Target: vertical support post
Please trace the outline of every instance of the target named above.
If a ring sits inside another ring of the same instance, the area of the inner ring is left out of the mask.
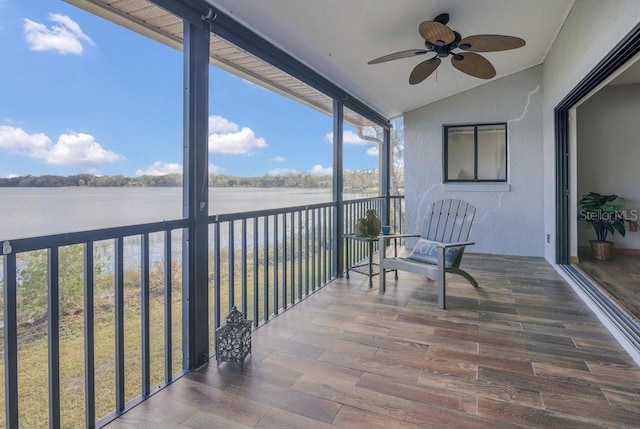
[[[49,345],[48,349],[49,391],[49,428],[56,429],[60,427],[60,353],[59,334],[60,330],[59,309],[59,247],[53,247],[48,250],[48,339]]]
[[[380,213],[382,224],[388,225],[390,222],[390,189],[391,167],[392,158],[391,151],[391,146],[390,129],[385,128],[383,131],[383,138],[379,153],[379,157],[380,195],[384,197],[384,204],[382,212]]]
[[[341,276],[344,268],[344,259],[343,255],[344,249],[344,241],[343,237],[344,229],[343,180],[343,134],[344,106],[342,101],[334,99],[333,106],[333,200],[335,204],[334,221],[334,225],[332,241],[334,244],[333,256],[334,260],[333,268],[334,266],[333,277]]]
[[[9,253],[4,256],[4,341],[5,392],[5,424],[7,429],[18,429],[18,358],[17,333],[18,329],[17,324],[17,278],[16,253]]]
[[[208,95],[209,49],[210,33],[206,27],[185,21],[183,31],[184,73],[184,87],[183,200],[183,217],[189,219],[188,233],[183,235],[183,260],[186,266],[183,277],[183,366],[185,370],[191,370],[199,367],[208,361],[209,352],[208,285],[208,227],[207,223],[208,209]]]
[[[150,343],[150,257],[150,248],[149,233],[144,233],[141,237],[141,373],[142,395],[144,399],[150,395],[151,376],[151,363],[150,356],[151,352]]]
[[[165,383],[171,383],[173,376],[172,362],[173,358],[172,349],[173,346],[172,341],[172,280],[172,237],[171,230],[166,230],[164,234],[164,321],[164,327],[165,367]]]
[[[124,304],[124,237],[118,237],[115,239],[114,276],[115,334],[115,373],[116,413],[120,414],[124,411],[125,405],[125,353]]]
[[[94,322],[94,249],[93,242],[86,242],[84,250],[84,317],[85,355],[85,428],[90,429],[95,429],[95,345]]]

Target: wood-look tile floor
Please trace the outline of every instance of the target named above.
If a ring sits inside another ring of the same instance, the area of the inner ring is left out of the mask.
[[[596,281],[629,313],[638,320],[640,320],[640,255],[618,253],[614,253],[612,259],[604,261],[595,260],[591,255],[588,249],[579,249],[580,262],[578,266]]]
[[[396,285],[390,275],[386,294],[378,294],[376,280],[370,290],[366,277],[355,274],[349,280],[339,279],[253,333],[253,355],[248,358],[242,372],[233,364],[211,365],[185,376],[109,425],[108,428],[354,428],[379,429],[414,428],[640,428],[640,369],[547,262],[538,258],[465,255],[464,265],[477,279],[481,287],[475,290],[460,278],[449,277],[448,310],[437,310],[434,283],[402,271]]]

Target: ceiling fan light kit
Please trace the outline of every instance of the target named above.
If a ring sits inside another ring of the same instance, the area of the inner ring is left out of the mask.
[[[451,56],[451,63],[457,70],[474,77],[485,79],[490,79],[496,76],[496,71],[491,63],[476,52],[494,52],[515,49],[525,46],[526,42],[520,38],[511,36],[491,34],[474,35],[463,38],[460,34],[447,26],[450,14],[444,13],[437,16],[431,21],[423,21],[418,28],[418,32],[425,41],[425,49],[415,49],[402,51],[390,54],[371,60],[367,64],[377,64],[394,60],[418,56],[433,52],[435,56],[418,64],[412,71],[409,78],[409,84],[414,85],[420,83],[430,76],[441,63],[440,58]],[[453,52],[454,48],[466,52]]]

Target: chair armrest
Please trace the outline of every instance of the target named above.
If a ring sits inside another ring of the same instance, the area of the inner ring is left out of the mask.
[[[379,251],[380,265],[382,265],[383,260],[387,259],[386,254],[386,247],[385,243],[390,239],[397,239],[414,237],[415,238],[419,238],[421,234],[389,234],[385,235],[378,235],[379,245]]]
[[[428,241],[434,244],[438,247],[445,248],[455,247],[459,247],[473,245],[476,243],[474,242],[460,242],[446,243],[428,240],[425,241]]]
[[[378,238],[381,239],[385,238],[386,239],[408,238],[414,237],[419,239],[420,235],[421,234],[387,234],[385,235],[379,235]]]
[[[433,243],[438,247],[446,248],[455,247],[475,245],[475,242],[458,242],[448,243],[440,242],[429,240],[423,238],[423,240]],[[421,235],[416,233],[412,234],[395,234],[379,235],[378,239],[386,239],[409,238],[421,238]]]

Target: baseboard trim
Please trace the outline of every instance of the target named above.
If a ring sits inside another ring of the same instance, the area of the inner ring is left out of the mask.
[[[640,256],[640,249],[628,248],[622,248],[614,247],[613,250],[614,253],[621,254],[637,256]],[[590,252],[590,248],[587,246],[580,246],[579,249],[579,253],[582,252]],[[579,257],[575,256],[571,256],[571,263],[579,263],[574,261],[574,258],[577,262],[578,258]]]
[[[640,249],[636,249],[618,248],[614,248],[614,253],[630,255],[636,256],[640,256]]]

